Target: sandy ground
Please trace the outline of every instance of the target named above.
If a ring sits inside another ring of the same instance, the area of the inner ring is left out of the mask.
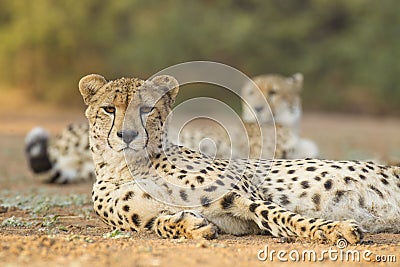
[[[271,261],[277,265],[289,266],[297,263],[311,265],[337,266],[338,262],[356,266],[369,266],[373,261],[380,266],[398,266],[400,259],[400,234],[390,234],[368,235],[366,239],[373,243],[347,247],[343,249],[333,245],[315,244],[299,240],[293,243],[281,243],[279,239],[263,236],[249,236],[239,237],[224,235],[212,241],[178,240],[162,240],[151,233],[114,233],[100,221],[92,211],[90,200],[91,184],[60,186],[43,184],[40,178],[32,176],[26,166],[23,151],[23,135],[32,127],[38,125],[48,128],[51,133],[56,133],[69,121],[85,121],[81,112],[58,112],[48,115],[27,113],[13,116],[1,115],[0,122],[0,266],[194,266],[269,266]],[[320,145],[321,153],[324,158],[368,159],[375,158],[398,158],[400,154],[400,118],[377,118],[337,115],[305,114],[302,130],[304,135],[314,140]],[[277,254],[281,250],[281,259],[287,259],[287,262],[280,261]],[[264,258],[268,254],[266,261],[259,261],[258,255]],[[315,252],[309,260],[307,254]],[[305,262],[301,260],[303,253],[306,257]],[[293,260],[299,254],[300,260]]]

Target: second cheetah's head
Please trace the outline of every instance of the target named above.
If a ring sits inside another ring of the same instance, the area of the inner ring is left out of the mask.
[[[290,126],[298,122],[301,116],[301,99],[300,95],[303,84],[303,74],[297,73],[290,77],[286,77],[277,74],[261,75],[253,78],[254,84],[250,83],[246,84],[242,89],[242,97],[248,102],[249,106],[243,104],[243,111],[242,116],[244,121],[250,122],[254,122],[256,118],[262,123],[272,122],[273,118],[278,123]],[[259,97],[259,94],[255,94],[258,90],[264,95],[265,99]],[[252,110],[253,110],[256,116],[254,117]],[[269,103],[266,105],[265,100]]]
[[[94,153],[112,155],[116,153],[128,153],[138,159],[145,156],[157,153],[161,150],[162,140],[164,130],[165,122],[174,102],[179,89],[177,80],[171,76],[164,75],[156,77],[150,80],[146,81],[134,78],[122,78],[112,81],[106,81],[102,76],[95,74],[91,74],[82,78],[79,83],[79,89],[87,106],[86,115],[89,121],[90,129],[89,135],[91,148]]]

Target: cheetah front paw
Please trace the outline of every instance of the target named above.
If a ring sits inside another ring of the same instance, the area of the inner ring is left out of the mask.
[[[350,244],[354,244],[358,243],[362,240],[363,236],[363,231],[357,223],[353,220],[347,220],[345,221],[338,221],[327,224],[322,226],[315,232],[314,239],[320,240],[324,240],[336,244],[340,239],[344,239]]]
[[[165,215],[161,216],[156,220],[155,225],[156,231],[158,235],[164,238],[172,238],[176,239],[182,237],[190,239],[197,239],[201,238],[210,239],[215,239],[218,235],[218,228],[213,224],[208,222],[202,215],[195,211],[184,211],[171,215]]]

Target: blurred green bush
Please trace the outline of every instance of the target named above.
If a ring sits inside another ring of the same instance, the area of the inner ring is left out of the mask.
[[[170,65],[192,60],[211,60],[228,64],[241,70],[250,76],[265,73],[281,73],[287,75],[301,71],[305,76],[304,106],[306,110],[343,111],[376,114],[400,114],[400,78],[400,6],[396,0],[375,1],[371,0],[267,0],[198,1],[170,0],[161,1],[147,0],[86,0],[82,1],[68,0],[20,0],[14,1],[0,0],[0,88],[13,87],[22,88],[35,99],[55,103],[82,104],[76,89],[79,78],[88,73],[100,73],[109,79],[121,76],[136,76],[144,78]]]

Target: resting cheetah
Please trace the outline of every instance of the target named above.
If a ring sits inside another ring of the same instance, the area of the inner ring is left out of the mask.
[[[257,119],[261,124],[275,122],[288,126],[297,127],[300,123],[302,113],[300,93],[303,87],[303,75],[300,73],[296,73],[290,77],[286,77],[276,74],[262,75],[251,78],[254,83],[247,83],[241,90],[242,97],[247,101],[249,105],[243,105],[242,118],[245,122],[256,122],[256,119],[253,114],[255,113]],[[260,89],[267,100],[270,107],[266,106],[264,100],[259,98],[255,91]]]
[[[50,139],[48,133],[43,129],[38,127],[31,130],[27,135],[25,141],[25,151],[28,161],[30,167],[34,173],[43,175],[48,183],[58,183],[63,184],[85,180],[94,180],[94,168],[92,156],[89,149],[89,141],[88,134],[89,128],[87,124],[77,124],[71,124],[64,129],[60,135]]]
[[[272,158],[291,159],[312,157],[314,158],[318,156],[318,148],[315,143],[308,139],[300,138],[299,133],[299,128],[301,116],[301,101],[300,94],[303,83],[303,75],[298,73],[290,77],[285,77],[277,74],[257,76],[253,78],[254,83],[246,84],[241,91],[242,97],[248,103],[242,102],[242,118],[245,129],[240,132],[239,128],[229,136],[227,132],[221,127],[215,127],[208,121],[204,119],[197,119],[198,123],[197,127],[186,127],[180,132],[179,139],[179,143],[192,149],[199,150],[206,155],[219,158],[239,158],[249,156],[252,158]],[[260,98],[259,94],[255,94],[259,89],[265,97],[265,100]],[[201,142],[208,138],[214,142]],[[269,107],[264,101],[267,100]],[[247,134],[247,138],[243,137]],[[198,146],[202,143],[201,147]]]
[[[213,159],[188,149],[164,141],[167,116],[170,112],[179,88],[176,80],[170,76],[158,76],[146,82],[135,78],[123,78],[108,82],[100,75],[92,74],[82,78],[79,83],[79,89],[87,106],[86,115],[89,122],[90,147],[96,167],[96,181],[93,186],[92,196],[95,211],[105,223],[116,229],[136,231],[153,230],[163,238],[216,238],[218,231],[237,235],[265,233],[278,237],[299,237],[317,241],[335,242],[340,238],[344,238],[350,243],[358,243],[362,238],[362,231],[356,222],[348,219],[356,219],[369,231],[398,231],[400,223],[400,169],[355,161],[336,161],[309,159],[289,160],[235,160]]]

